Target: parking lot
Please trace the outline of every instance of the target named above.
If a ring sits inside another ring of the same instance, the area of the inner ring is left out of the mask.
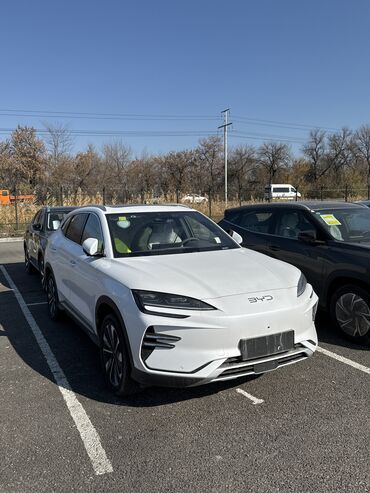
[[[24,273],[22,242],[0,243],[0,411],[0,492],[57,491],[209,491],[308,492],[332,491],[361,492],[370,491],[370,353],[369,348],[352,344],[333,333],[326,316],[320,313],[317,325],[321,351],[307,361],[249,380],[243,379],[184,390],[151,388],[128,399],[118,399],[107,391],[100,371],[98,350],[84,333],[68,318],[56,323],[49,319],[44,295],[37,275],[29,276]]]

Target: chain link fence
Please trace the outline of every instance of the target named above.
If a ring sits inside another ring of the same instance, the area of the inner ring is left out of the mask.
[[[222,219],[225,208],[224,194],[212,193],[211,189],[206,193],[186,193],[179,190],[166,192],[154,190],[131,193],[126,189],[102,186],[86,190],[72,190],[67,186],[37,188],[31,200],[24,201],[16,200],[8,205],[0,205],[0,237],[22,236],[27,225],[39,208],[46,205],[51,207],[66,206],[82,206],[94,204],[98,205],[137,204],[184,203],[193,207],[206,214],[216,221]],[[347,202],[370,199],[370,186],[361,187],[353,187],[348,185],[342,188],[334,188],[322,187],[315,189],[311,189],[296,187],[297,193],[293,200],[343,201]],[[229,191],[228,208],[253,203],[264,202],[265,198],[265,187],[259,186],[242,188],[239,192]],[[274,199],[274,201],[281,201],[281,199]],[[297,192],[301,194],[300,199]]]

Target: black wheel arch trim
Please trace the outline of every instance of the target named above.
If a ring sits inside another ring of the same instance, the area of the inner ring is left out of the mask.
[[[370,294],[370,283],[368,277],[352,271],[336,271],[334,275],[330,276],[325,284],[325,288],[323,292],[323,304],[328,305],[333,294],[339,289],[345,285],[351,284],[354,285],[358,285],[358,286],[368,290]]]
[[[113,313],[117,318],[121,325],[122,330],[124,337],[126,346],[130,360],[131,372],[132,373],[134,368],[134,364],[130,342],[128,337],[125,323],[123,318],[119,309],[113,300],[107,296],[103,295],[98,300],[96,304],[95,311],[95,324],[97,333],[99,336],[99,328],[101,320],[100,321],[98,316],[99,308],[103,305],[107,305],[111,309]]]

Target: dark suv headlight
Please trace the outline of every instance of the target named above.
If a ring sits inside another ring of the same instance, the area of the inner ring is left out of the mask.
[[[297,297],[300,297],[304,292],[306,288],[307,284],[307,280],[303,273],[301,273],[298,283],[297,288]]]
[[[173,294],[140,290],[132,290],[134,297],[139,309],[144,312],[148,312],[159,315],[167,315],[164,313],[149,309],[153,307],[169,309],[190,310],[202,311],[215,310],[216,308],[202,301],[189,297]]]

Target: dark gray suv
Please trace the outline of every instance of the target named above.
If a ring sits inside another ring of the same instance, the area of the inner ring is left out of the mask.
[[[320,306],[328,310],[335,325],[346,336],[359,342],[370,342],[370,209],[358,204],[335,202],[295,202],[251,205],[226,210],[224,218],[218,224],[227,231],[234,231],[242,236],[244,246],[292,264],[301,269],[314,288],[319,297]]]
[[[44,254],[48,238],[60,225],[66,214],[75,209],[77,207],[42,207],[35,215],[25,232],[24,239],[25,268],[27,273],[31,274],[35,271],[39,271],[43,288],[45,287],[44,270]]]

